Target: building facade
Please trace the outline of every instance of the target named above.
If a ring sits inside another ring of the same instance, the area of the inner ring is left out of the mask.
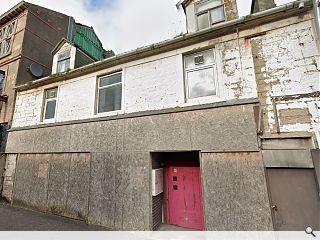
[[[215,1],[203,1],[198,4],[210,3],[208,8],[189,16],[189,22],[199,18],[199,13],[208,15],[209,26],[170,40],[126,53],[61,74],[48,77],[18,86],[14,115],[6,149],[7,165],[3,195],[13,204],[46,212],[79,219],[115,230],[155,230],[163,223],[201,230],[304,230],[308,225],[315,229],[320,229],[319,166],[319,51],[314,23],[313,4],[308,0],[301,9],[296,2],[230,21],[211,22],[211,14],[222,6]],[[222,7],[227,17],[227,6],[225,2]],[[183,1],[186,10],[191,2]]]

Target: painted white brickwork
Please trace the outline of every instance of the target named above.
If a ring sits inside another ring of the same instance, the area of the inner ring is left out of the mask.
[[[273,97],[309,94],[319,91],[319,53],[315,44],[310,14],[303,17],[296,17],[264,25],[260,27],[229,35],[173,51],[128,63],[74,79],[22,92],[18,92],[14,117],[13,127],[20,127],[41,124],[41,113],[44,90],[52,87],[59,86],[56,122],[93,118],[109,115],[187,106],[221,101],[259,97],[261,104],[265,110],[265,132],[275,132],[275,118],[274,109],[271,101]],[[207,48],[211,46],[215,48],[218,83],[218,93],[216,97],[199,98],[188,102],[185,97],[185,88],[183,58],[183,54],[200,49]],[[284,132],[297,132],[301,131],[314,132],[319,141],[319,102],[315,97],[305,96],[276,102],[280,126],[280,130]],[[122,111],[95,115],[95,105],[97,76],[119,70],[122,69],[123,95]],[[303,113],[306,117],[298,116],[303,122],[294,122],[291,115]],[[304,111],[298,111],[286,112],[291,109],[304,109]]]
[[[180,106],[184,104],[184,91],[183,70],[182,57],[178,55],[165,58],[130,67],[124,70],[125,90],[125,109],[127,112],[131,112],[160,109]]]

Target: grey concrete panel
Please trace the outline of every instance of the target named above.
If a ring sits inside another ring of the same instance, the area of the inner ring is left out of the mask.
[[[16,205],[20,206],[25,207],[29,206],[30,202],[30,197],[33,180],[32,176],[34,175],[34,167],[35,161],[33,161],[32,156],[28,154],[21,154],[18,156],[15,177],[14,187],[13,194],[13,204]]]
[[[69,152],[70,146],[70,139],[71,127],[69,126],[63,126],[59,127],[54,127],[35,129],[31,132],[33,132],[34,141],[33,152],[39,153],[58,152]]]
[[[47,201],[48,211],[54,214],[60,215],[64,215],[65,210],[66,206],[68,191],[68,181],[70,169],[71,155],[69,154],[51,154],[50,163],[49,181],[48,190],[48,197]]]
[[[131,151],[140,151],[151,150],[155,151],[168,150],[190,150],[191,146],[190,139],[190,130],[189,121],[187,113],[173,113],[167,114],[127,119],[125,121],[125,131],[124,150]]]
[[[192,149],[199,150],[228,150],[251,151],[258,150],[258,145],[255,120],[254,119],[253,105],[245,105],[243,106],[238,106],[212,109],[190,112],[188,114],[191,124],[191,133]]]
[[[117,137],[116,141],[117,140],[116,144],[117,148],[116,150],[119,151],[124,151],[124,146],[125,130],[125,119],[120,119],[118,120],[117,129]]]
[[[279,149],[310,149],[314,148],[314,146],[313,141],[311,137],[307,138],[296,138],[276,139],[263,139],[263,141],[261,143],[262,147],[260,148],[264,149],[268,150],[268,149],[272,150]]]
[[[115,207],[115,174],[116,154],[114,153],[93,153],[91,163],[91,175],[90,190],[89,213],[88,220],[90,224],[99,225],[114,229]]]
[[[34,141],[35,140],[34,135],[34,131],[26,130],[22,131],[9,132],[8,134],[8,138],[6,148],[6,153],[29,153],[33,151]]]
[[[83,219],[87,219],[88,213],[89,190],[90,170],[90,153],[75,153],[71,155],[71,159],[69,179],[68,192],[66,208],[64,215],[72,218]]]
[[[71,142],[70,149],[74,152],[101,152],[116,151],[117,126],[118,124],[117,119],[113,121],[106,121],[83,124],[72,125]]]
[[[266,181],[262,160],[259,152],[243,152],[239,153],[201,153],[201,162],[203,189],[203,196],[205,212],[205,222],[206,230],[215,231],[266,231],[273,230]]]
[[[47,195],[48,179],[49,165],[48,160],[52,156],[49,154],[20,154],[18,157],[14,189],[14,193],[13,202],[15,205],[26,206],[33,209],[40,211],[47,211]]]
[[[29,177],[32,179],[30,192],[29,197],[30,202],[29,207],[30,207],[36,210],[44,212],[47,210],[47,196],[49,176],[49,167],[50,169],[49,161],[51,157],[51,154],[30,154],[31,158],[31,161],[34,161],[33,168],[33,174]]]
[[[117,153],[115,185],[115,229],[122,230],[151,230],[150,208],[151,204],[150,176],[151,166],[150,154],[147,152],[124,152],[120,153]]]
[[[264,166],[267,167],[281,167],[288,168],[286,167],[299,168],[314,168],[313,164],[310,150],[264,150],[262,151]]]
[[[126,151],[171,151],[206,150],[244,150],[249,151],[258,149],[257,135],[254,118],[253,105],[243,105],[241,106],[232,106],[185,112],[156,115],[97,122],[42,128],[10,132],[7,152],[19,153],[24,152],[41,152],[45,153],[54,152],[103,152]]]

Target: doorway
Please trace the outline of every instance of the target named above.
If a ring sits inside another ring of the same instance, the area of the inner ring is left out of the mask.
[[[201,174],[199,160],[199,152],[195,151],[191,152],[178,152],[156,153],[153,156],[153,165],[159,167],[159,163],[163,167],[164,171],[163,180],[164,185],[163,194],[163,223],[186,228],[198,230],[204,230],[204,216],[202,198],[202,193]]]
[[[311,227],[315,230],[319,230],[320,222],[320,218],[319,214],[320,210],[320,200],[316,182],[314,169],[300,168],[292,169],[294,168],[267,168],[267,173],[270,196],[271,208],[274,225],[275,230],[284,231],[302,231],[306,229],[306,227]]]

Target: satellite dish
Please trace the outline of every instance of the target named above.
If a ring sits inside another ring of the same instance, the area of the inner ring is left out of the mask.
[[[43,69],[41,65],[40,67],[40,65],[36,63],[32,63],[29,68],[30,71],[33,76],[38,77],[42,77],[43,75]]]

